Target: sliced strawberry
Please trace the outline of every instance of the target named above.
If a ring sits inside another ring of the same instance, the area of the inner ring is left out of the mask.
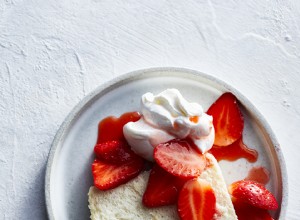
[[[164,170],[159,166],[155,164],[150,174],[146,190],[143,196],[143,204],[147,207],[155,207],[174,204],[177,202],[178,194],[186,180],[174,176],[170,174]]]
[[[262,209],[255,207],[243,202],[237,201],[233,201],[234,208],[239,220],[274,220],[271,216],[267,210]]]
[[[123,126],[127,123],[132,121],[134,122],[139,120],[141,116],[138,112],[127,112],[129,113],[125,113],[118,118],[113,116],[108,117],[104,119],[99,123],[98,128],[98,138],[97,143],[99,143],[112,140],[122,140],[124,139],[123,130]]]
[[[92,165],[92,172],[94,180],[94,185],[101,190],[106,190],[114,188],[122,184],[127,182],[138,175],[141,171],[143,168],[144,162],[141,158],[137,158],[121,165],[115,165],[104,162],[97,159],[95,159]]]
[[[244,123],[243,117],[239,108],[236,97],[231,93],[227,92],[220,96],[210,107],[206,113],[213,116],[213,123],[215,130],[215,138],[214,145],[221,146],[226,146],[231,144],[241,137],[243,129]]]
[[[229,191],[232,196],[238,201],[242,201],[251,205],[262,209],[273,210],[277,209],[278,208],[278,204],[276,200],[276,199],[271,192],[266,189],[263,185],[254,181],[248,180],[241,180],[231,184],[229,187]]]
[[[105,162],[110,163],[117,164],[121,164],[129,161],[132,160],[136,157],[138,157],[130,148],[126,141],[122,141],[118,140],[116,141],[108,141],[97,144],[94,149],[95,154],[97,158]]]
[[[206,180],[196,179],[192,179],[185,183],[179,195],[178,202],[178,211],[179,215],[182,220],[211,220],[216,212],[216,198],[213,190],[211,186]]]
[[[183,178],[191,178],[199,176],[205,168],[207,164],[206,157],[200,153],[197,152],[188,141],[184,140],[174,140],[169,142],[157,145],[154,150],[154,158],[158,165],[164,169],[171,174]]]

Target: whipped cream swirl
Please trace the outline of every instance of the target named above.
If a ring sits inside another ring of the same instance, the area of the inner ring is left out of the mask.
[[[128,122],[123,128],[123,132],[126,139],[134,152],[148,160],[153,161],[153,150],[158,144],[166,142],[176,138],[182,139],[189,137],[203,154],[213,146],[215,132],[212,122],[212,117],[203,112],[202,106],[196,103],[191,103],[186,100],[177,89],[168,89],[155,96],[151,93],[144,94],[141,99],[141,110],[142,116],[140,120],[136,122]]]

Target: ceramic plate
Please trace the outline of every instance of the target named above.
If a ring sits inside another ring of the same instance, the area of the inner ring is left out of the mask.
[[[239,92],[225,83],[208,75],[192,70],[173,68],[160,68],[136,71],[119,77],[99,88],[87,96],[76,106],[63,123],[54,140],[48,160],[45,184],[46,202],[49,219],[54,220],[76,219],[80,220],[89,218],[88,199],[87,195],[89,188],[92,184],[91,166],[93,159],[93,149],[97,136],[97,126],[100,120],[111,115],[118,116],[126,112],[139,110],[140,96],[148,91],[156,94],[168,88],[178,88],[187,100],[200,103],[205,110],[223,93],[227,91],[234,93],[241,103],[243,114],[245,118],[244,141],[248,146],[257,150],[259,154],[258,160],[254,163],[250,163],[243,159],[232,162],[221,161],[220,163],[225,179],[228,184],[236,180],[243,179],[253,166],[263,166],[270,171],[270,180],[267,186],[275,195],[282,208],[271,214],[276,218],[284,219],[287,199],[287,180],[284,162],[279,146],[270,128],[254,106]]]

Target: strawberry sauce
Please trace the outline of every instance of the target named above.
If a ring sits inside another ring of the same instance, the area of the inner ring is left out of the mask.
[[[239,220],[274,220],[271,216],[267,210],[265,210],[249,205],[246,203],[236,200],[234,201],[233,202],[234,208],[238,217]]]
[[[238,159],[243,158],[247,159],[250,162],[254,162],[258,159],[258,154],[256,150],[248,148],[243,142],[242,138],[241,138],[228,146],[224,146],[222,147],[214,145],[212,148],[209,152],[214,155],[217,160],[218,161],[223,160],[234,161]]]
[[[261,167],[254,167],[249,171],[248,176],[244,179],[247,180],[252,180],[260,183],[265,185],[266,184],[267,184],[270,178],[270,173],[266,168],[259,166]]]
[[[140,113],[136,112],[127,112],[122,115],[118,118],[114,116],[112,116],[105,118],[101,121],[100,122],[98,126],[98,135],[97,144],[107,141],[114,140],[124,140],[123,130],[123,126],[127,123],[131,121],[133,122],[138,121],[141,117]]]

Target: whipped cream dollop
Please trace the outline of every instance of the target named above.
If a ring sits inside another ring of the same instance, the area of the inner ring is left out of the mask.
[[[166,142],[176,138],[182,139],[189,137],[195,144],[202,153],[204,153],[212,147],[214,140],[215,133],[212,121],[213,120],[212,116],[207,115],[203,110],[202,106],[196,103],[191,103],[186,100],[177,89],[168,89],[155,96],[151,93],[144,94],[141,99],[141,110],[142,116],[140,120],[136,122],[128,122],[123,128],[123,132],[126,139],[134,152],[148,160],[153,161],[153,150],[158,144]]]

